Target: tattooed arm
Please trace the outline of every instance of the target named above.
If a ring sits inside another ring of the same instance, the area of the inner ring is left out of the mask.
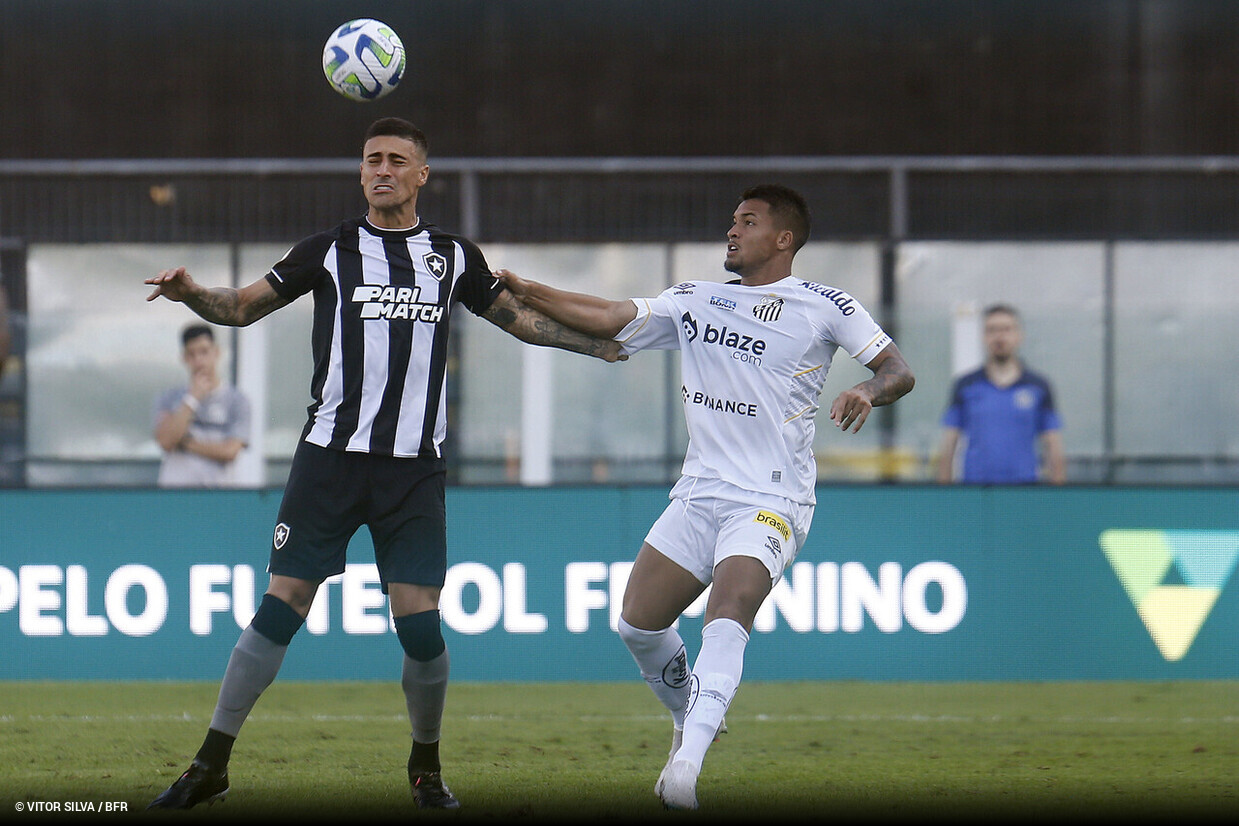
[[[528,343],[558,348],[599,358],[609,362],[627,360],[627,355],[620,353],[620,345],[615,341],[593,337],[569,328],[540,312],[525,305],[505,289],[484,313],[483,317],[515,337]]]
[[[894,342],[888,345],[866,366],[874,372],[873,377],[840,393],[831,406],[829,419],[845,432],[850,426],[853,433],[859,431],[873,407],[891,404],[914,388],[915,378]]]
[[[631,300],[614,301],[587,294],[564,291],[531,280],[525,279],[506,269],[499,269],[495,273],[507,289],[522,303],[573,329],[601,338],[614,338],[636,315],[637,308]]]
[[[143,283],[156,286],[146,300],[151,301],[160,296],[172,301],[183,303],[206,321],[227,326],[247,326],[289,303],[287,299],[278,295],[264,277],[243,288],[237,289],[228,287],[206,288],[196,283],[184,267],[163,271]]]

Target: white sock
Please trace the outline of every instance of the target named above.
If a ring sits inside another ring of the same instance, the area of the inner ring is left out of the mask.
[[[676,763],[682,760],[689,761],[699,772],[706,753],[713,741],[742,677],[744,651],[750,636],[738,622],[727,618],[718,618],[706,624],[702,632],[702,647],[693,668],[692,695],[687,712],[682,743],[675,756]]]
[[[618,624],[618,633],[635,660],[644,679],[661,702],[671,713],[675,728],[683,728],[688,703],[690,678],[684,644],[678,632],[673,628],[652,631],[636,628],[620,617]]]

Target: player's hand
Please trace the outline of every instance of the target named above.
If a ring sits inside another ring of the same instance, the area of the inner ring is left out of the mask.
[[[627,361],[629,357],[627,354],[623,353],[620,343],[615,341],[607,341],[600,356],[601,358],[609,363],[613,363],[619,361]]]
[[[151,278],[145,279],[144,283],[156,287],[146,299],[149,302],[160,296],[176,302],[184,301],[188,296],[192,294],[197,286],[195,282],[184,266],[162,271],[157,275]]]
[[[532,288],[532,282],[525,280],[509,270],[502,268],[494,271],[493,275],[503,283],[504,287],[518,299],[522,299],[527,296]]]
[[[851,428],[851,433],[856,433],[861,429],[873,407],[871,400],[864,392],[854,387],[840,393],[833,402],[830,409],[830,420],[845,433]]]

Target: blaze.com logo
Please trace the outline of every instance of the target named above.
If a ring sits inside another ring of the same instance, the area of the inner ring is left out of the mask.
[[[1233,573],[1239,554],[1239,531],[1111,529],[1100,533],[1099,544],[1159,650],[1167,661],[1178,661],[1186,654]]]

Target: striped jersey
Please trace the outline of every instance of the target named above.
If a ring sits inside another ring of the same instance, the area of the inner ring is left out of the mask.
[[[628,354],[645,349],[680,349],[682,393],[689,442],[682,472],[687,477],[720,480],[752,494],[763,494],[804,504],[815,504],[816,464],[812,449],[819,398],[836,349],[842,348],[863,365],[872,361],[892,340],[858,302],[844,291],[790,276],[772,284],[753,286],[732,283],[688,282],[671,287],[656,298],[636,298],[637,315],[616,337]]]
[[[480,250],[470,241],[423,222],[408,230],[377,229],[363,216],[298,242],[265,276],[278,295],[290,301],[311,291],[314,296],[312,343],[314,363],[308,421],[302,435],[306,442],[332,449],[400,457],[441,457],[440,446],[446,434],[446,376],[449,323],[454,301],[480,316],[504,288],[492,274]]]

